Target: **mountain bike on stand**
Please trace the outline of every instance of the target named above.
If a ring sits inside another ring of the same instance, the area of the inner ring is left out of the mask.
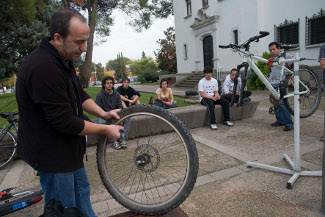
[[[286,63],[290,63],[299,64],[299,61],[306,60],[313,60],[301,57],[290,59],[286,59],[283,57],[271,59],[265,59],[250,53],[250,42],[259,42],[259,39],[269,35],[269,32],[260,31],[258,35],[251,37],[247,41],[240,45],[232,44],[219,46],[220,48],[225,49],[230,48],[239,53],[242,58],[242,64],[237,66],[237,72],[234,83],[233,96],[231,103],[233,105],[238,82],[237,78],[241,75],[242,82],[241,91],[238,103],[240,105],[244,104],[242,93],[246,85],[248,68],[250,67],[256,74],[271,93],[270,100],[274,107],[270,107],[270,113],[275,113],[277,104],[282,98],[285,105],[289,112],[294,116],[294,109],[293,102],[294,90],[293,85],[294,72],[289,69]],[[306,118],[312,115],[317,109],[320,103],[321,97],[321,83],[315,72],[307,65],[299,65],[299,91],[300,99],[299,103],[300,107],[300,118]],[[254,61],[259,61],[266,63],[270,66],[277,66],[281,69],[280,84],[278,88],[272,86],[267,77],[259,69]],[[281,48],[284,49],[284,53],[290,49],[297,48],[299,45],[281,45]],[[239,71],[244,68],[243,72]]]

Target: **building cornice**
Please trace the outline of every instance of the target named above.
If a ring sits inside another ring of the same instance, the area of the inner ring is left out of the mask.
[[[190,26],[193,30],[197,30],[209,25],[213,23],[217,23],[220,17],[221,16],[216,15],[212,16],[208,16],[206,12],[206,8],[202,8],[198,10],[198,15],[195,19],[194,17],[194,23],[191,25]]]

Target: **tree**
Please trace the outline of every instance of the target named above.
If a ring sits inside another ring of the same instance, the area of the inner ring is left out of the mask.
[[[145,52],[143,50],[142,54],[142,58],[146,58]]]
[[[115,70],[115,78],[118,80],[122,78],[127,77],[126,68],[126,63],[123,57],[123,54],[122,53],[117,55],[117,68]]]
[[[59,3],[48,0],[32,0],[28,1],[24,0],[7,1],[1,0],[0,9],[0,27],[1,31],[0,34],[0,81],[3,82],[17,72],[20,65],[24,58],[38,46],[41,39],[48,34],[48,27],[50,19],[54,11],[61,7],[62,7]]]
[[[112,60],[109,60],[106,64],[106,68],[109,72],[109,70],[113,70],[115,71],[117,69],[118,65],[118,60],[116,59]],[[123,58],[126,65],[131,63],[133,61],[129,59],[130,58],[124,57]]]
[[[169,27],[164,33],[166,37],[165,39],[160,39],[156,42],[160,44],[160,49],[158,49],[155,53],[157,60],[158,64],[158,68],[163,71],[167,71],[170,73],[168,74],[173,74],[177,73],[177,69],[176,50],[175,29],[173,27]]]
[[[141,83],[142,82],[155,82],[159,79],[159,75],[163,72],[158,72],[158,68],[156,63],[155,62],[152,58],[141,58],[140,60],[136,60],[131,63],[130,66],[130,71],[135,75],[137,75]]]
[[[88,81],[90,76],[92,57],[94,36],[96,31],[99,36],[103,38],[109,35],[110,31],[109,27],[113,24],[112,14],[113,10],[118,9],[129,15],[131,20],[129,24],[134,27],[137,31],[141,31],[142,28],[149,28],[155,17],[160,18],[164,18],[173,13],[172,6],[172,0],[150,0],[152,1],[144,0],[63,0],[65,7],[73,7],[82,10],[86,10],[88,14],[88,22],[90,29],[90,36],[87,42],[87,51],[84,63],[80,75],[80,80],[84,87],[88,87]]]
[[[96,76],[98,81],[101,81],[104,76],[104,68],[101,63],[99,63],[95,65],[96,69]]]

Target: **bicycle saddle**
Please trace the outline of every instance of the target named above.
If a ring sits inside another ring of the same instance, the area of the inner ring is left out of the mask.
[[[285,50],[293,49],[299,47],[299,44],[282,44],[279,46]]]
[[[0,113],[0,116],[4,118],[6,118],[12,115],[14,116],[15,115],[19,114],[19,112],[2,112],[4,113]]]

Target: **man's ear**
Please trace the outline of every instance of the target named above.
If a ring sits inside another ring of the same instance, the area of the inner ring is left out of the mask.
[[[56,33],[54,35],[54,41],[53,39],[54,43],[58,46],[61,46],[63,43],[63,39],[60,34]]]

